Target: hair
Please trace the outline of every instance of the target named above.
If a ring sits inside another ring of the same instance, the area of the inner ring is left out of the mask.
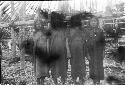
[[[51,25],[53,29],[57,29],[61,28],[62,29],[67,28],[67,23],[63,21],[65,21],[65,15],[62,13],[52,12],[51,15]]]
[[[70,22],[71,28],[76,27],[80,27],[82,25],[81,20],[86,20],[95,16],[91,14],[93,13],[87,12],[81,12],[83,13],[79,13],[75,15],[71,16]]]
[[[52,11],[50,15],[51,17],[50,16],[51,21],[50,21],[52,29],[56,29],[56,30],[61,28],[62,29],[66,28],[67,24],[64,22],[65,18],[65,15],[62,13],[58,13],[54,11],[53,12]],[[47,21],[49,18],[48,14],[49,15],[48,11],[39,9],[38,11],[40,11],[37,13],[41,13],[39,14],[43,16],[39,18],[43,18],[44,17]]]
[[[91,13],[89,12],[84,12],[73,15],[71,17],[67,22],[65,22],[66,16],[64,13],[59,13],[54,11],[53,12],[52,11],[50,15],[51,17],[50,16],[51,21],[50,21],[52,29],[57,29],[55,30],[60,29],[66,29],[67,28],[67,24],[69,23],[71,28],[78,27],[79,27],[83,24],[81,24],[81,20],[84,20],[89,19],[95,16]],[[45,10],[45,11],[40,9],[37,11],[40,11],[40,13],[46,20],[49,19],[48,13],[49,12]]]

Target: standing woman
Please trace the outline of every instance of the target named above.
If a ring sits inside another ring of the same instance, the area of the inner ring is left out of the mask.
[[[82,20],[85,20],[88,16],[90,14],[87,14],[83,12],[84,13],[79,13],[75,15],[71,16],[70,23],[71,27],[70,28],[69,36],[70,34],[69,40],[69,44],[71,56],[71,73],[73,80],[77,81],[76,80],[79,76],[80,81],[84,82],[84,80],[86,76],[86,68],[85,59],[86,53],[85,55],[86,51],[85,53],[86,49],[85,51],[86,46],[85,48],[86,44],[85,46],[86,37],[84,31],[84,27],[81,25],[83,25]]]
[[[80,27],[73,27],[75,28],[71,28],[70,31],[69,43],[70,45],[69,44],[71,56],[71,74],[74,81],[76,81],[77,77],[79,77],[80,81],[84,82],[85,74],[86,67],[85,64],[85,58],[83,52],[83,42],[82,38],[83,40],[82,36],[83,38],[82,34],[82,30],[81,32]]]
[[[43,19],[44,17],[45,21],[48,19],[52,19],[50,20],[49,29],[46,30],[45,34],[45,38],[43,39],[40,38],[39,38],[39,37],[40,35],[42,38],[40,31],[37,31],[37,34],[34,35],[37,35],[38,35],[38,37],[37,36],[36,37],[35,41],[40,42],[36,44],[38,44],[38,47],[43,47],[42,44],[43,40],[45,40],[47,43],[43,46],[48,47],[47,50],[47,54],[49,54],[48,56],[50,57],[48,61],[48,65],[46,66],[45,67],[45,63],[42,67],[42,63],[39,61],[37,62],[41,63],[41,66],[42,68],[40,68],[37,66],[39,70],[37,71],[42,72],[42,70],[44,74],[44,71],[46,76],[48,75],[46,75],[48,72],[48,67],[50,71],[51,69],[51,73],[55,83],[57,83],[57,79],[60,75],[62,79],[63,84],[65,80],[67,75],[67,62],[66,47],[66,38],[65,34],[66,28],[66,24],[64,22],[64,18],[65,18],[64,14],[60,14],[56,12],[51,12],[51,16],[48,17],[48,13],[46,12],[41,11],[41,8],[38,12],[39,15],[37,16],[41,17],[38,19]],[[43,20],[38,20],[38,22],[41,21]],[[48,37],[48,41],[47,42],[47,37]],[[38,41],[36,40],[40,40]],[[43,68],[43,70],[41,69]],[[41,23],[40,24],[41,26]],[[48,45],[50,46],[47,46]],[[54,62],[51,62],[52,61]]]
[[[89,61],[90,73],[90,77],[94,80],[95,84],[96,82],[100,82],[100,80],[104,80],[104,72],[103,63],[104,53],[105,43],[105,39],[104,35],[103,30],[98,27],[99,22],[97,18],[93,18],[91,19],[90,20],[90,27],[89,27],[84,30],[84,34],[85,32],[87,42],[86,43],[87,47],[87,51],[90,57]]]
[[[35,50],[35,54],[33,55],[35,59],[34,60],[34,68],[36,72],[35,72],[37,80],[37,85],[43,85],[44,83],[45,76],[46,77],[50,76],[49,75],[49,69],[48,64],[44,63],[43,64],[43,59],[40,58],[43,57],[47,57],[47,35],[46,37],[44,27],[46,24],[46,18],[44,14],[46,14],[46,12],[42,12],[44,11],[40,9],[42,8],[38,8],[37,13],[35,17],[35,22],[34,26],[35,30],[33,37],[34,45],[35,49],[32,50]],[[42,53],[41,50],[42,52],[44,49],[45,53],[43,51],[43,55]]]
[[[45,50],[43,52],[45,51],[46,54],[47,50],[47,43],[46,45],[47,40],[46,36],[41,32],[37,32],[34,36],[33,38],[35,47],[34,51],[35,49],[35,55],[33,55],[35,58],[34,62],[35,61],[34,63],[36,74],[37,81],[38,85],[43,85],[45,77],[48,77],[49,75],[49,71],[48,64],[47,63],[43,63],[43,61],[42,57],[45,58],[43,57],[47,57],[47,55],[43,53],[43,55],[41,50]]]
[[[61,30],[53,30],[50,47],[51,47],[51,51],[52,53],[56,53],[60,56],[58,60],[56,62],[52,63],[50,67],[51,67],[50,70],[51,68],[53,78],[54,78],[55,83],[57,83],[57,79],[60,75],[62,79],[63,84],[65,82],[67,74],[67,59],[66,50],[66,46],[65,42],[66,44],[65,30],[59,29]]]
[[[52,29],[50,41],[50,52],[53,53],[57,53],[55,54],[59,55],[59,57],[57,61],[53,62],[50,66],[50,68],[52,72],[51,71],[54,80],[55,82],[56,83],[57,83],[57,79],[60,75],[63,83],[64,85],[67,75],[67,65],[68,67],[67,63],[68,65],[67,58],[66,43],[66,24],[64,22],[64,14],[60,14],[56,12],[52,12],[51,17],[51,25]]]

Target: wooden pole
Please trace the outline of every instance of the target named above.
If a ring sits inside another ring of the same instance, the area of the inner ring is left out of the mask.
[[[22,12],[20,16],[23,21],[25,21],[25,18],[26,14],[25,16],[26,5],[26,1],[21,2],[23,3],[22,6],[21,12]],[[20,57],[21,65],[21,69],[23,69],[24,71],[25,65],[25,56],[23,52],[23,49],[21,52],[21,59]],[[20,27],[22,28],[22,34],[23,32],[22,37],[24,39],[20,39],[22,40],[21,43],[25,38],[25,31],[24,26]]]
[[[11,21],[12,25],[11,31],[12,43],[12,57],[16,57],[16,41],[15,38],[16,40],[15,36],[14,27],[13,21]],[[11,18],[15,12],[14,5],[14,1],[11,1]]]

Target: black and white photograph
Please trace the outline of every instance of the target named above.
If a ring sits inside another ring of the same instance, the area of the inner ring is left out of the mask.
[[[1,80],[0,85],[125,85],[125,0],[46,0],[42,1],[0,1],[0,52],[1,74]]]

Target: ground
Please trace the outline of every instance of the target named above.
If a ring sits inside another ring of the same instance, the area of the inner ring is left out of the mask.
[[[7,81],[12,82],[17,84],[21,82],[21,81],[25,81],[27,84],[28,85],[36,85],[35,79],[34,75],[33,64],[31,61],[31,58],[29,57],[26,58],[25,61],[26,59],[25,64],[25,70],[21,70],[20,65],[21,65],[19,56],[20,54],[19,50],[18,52],[17,50],[17,57],[14,59],[12,59],[11,53],[13,52],[6,50],[2,50],[3,54],[2,61],[1,60],[2,73],[4,81],[4,82]],[[116,76],[121,79],[125,79],[125,69],[121,68],[120,66],[121,66],[120,64],[115,62],[115,61],[108,58],[104,58],[105,75],[105,77],[109,75],[113,75]],[[49,83],[52,82],[52,78],[46,78],[45,83],[48,83],[47,85],[51,85]],[[69,85],[68,83],[71,83],[72,83],[71,78],[70,80],[70,76],[67,80],[67,83],[68,81],[67,85]],[[108,56],[107,54],[104,56]],[[70,66],[69,69],[71,69]],[[70,70],[69,71],[70,73]]]

